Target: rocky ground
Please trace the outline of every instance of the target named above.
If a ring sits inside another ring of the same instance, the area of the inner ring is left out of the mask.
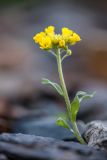
[[[36,136],[32,135],[18,134],[4,134],[0,135],[0,160],[23,160],[33,159],[38,160],[106,160],[107,154],[107,153],[93,149],[92,147],[88,147],[87,145],[82,145],[78,143],[74,142],[66,142],[58,140],[51,138]]]

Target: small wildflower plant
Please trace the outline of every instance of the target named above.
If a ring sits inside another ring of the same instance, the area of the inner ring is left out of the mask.
[[[74,45],[78,42],[82,40],[81,39],[79,35],[73,31],[67,28],[66,27],[62,28],[62,33],[60,34],[56,34],[55,31],[55,27],[53,26],[48,26],[48,27],[43,30],[45,31],[36,34],[33,38],[34,42],[38,44],[39,45],[41,49],[46,50],[46,51],[51,53],[56,59],[58,68],[59,77],[60,81],[60,85],[47,79],[42,79],[42,83],[44,84],[48,84],[55,88],[56,91],[63,97],[65,101],[67,114],[67,118],[61,117],[58,118],[56,122],[57,124],[58,125],[63,127],[69,130],[74,134],[78,141],[82,144],[86,143],[85,142],[80,133],[77,126],[76,120],[77,114],[79,110],[81,101],[85,99],[91,98],[94,96],[94,92],[93,94],[87,94],[86,92],[80,91],[77,92],[73,100],[71,101],[70,101],[67,90],[66,85],[64,79],[62,68],[62,63],[65,58],[69,56],[71,56],[72,52],[70,48],[69,50],[69,47]]]

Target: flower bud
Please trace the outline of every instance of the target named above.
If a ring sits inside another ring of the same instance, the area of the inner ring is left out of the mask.
[[[67,55],[71,55],[72,53],[72,52],[69,48],[66,53]]]

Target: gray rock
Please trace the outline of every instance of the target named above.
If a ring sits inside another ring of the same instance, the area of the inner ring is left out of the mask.
[[[98,149],[105,150],[107,153],[107,121],[91,121],[93,122],[88,123],[86,127],[85,134],[84,132],[84,137],[88,144],[90,146],[94,147]]]
[[[0,160],[8,160],[8,159],[4,154],[0,154]]]
[[[56,125],[56,121],[57,117],[51,116],[47,116],[49,117],[43,117],[39,119],[36,119],[36,117],[33,117],[29,119],[30,118],[26,119],[21,119],[14,123],[14,131],[16,133],[20,132],[26,134],[33,134],[38,136],[51,137],[59,139],[65,139],[72,138],[74,137],[70,131],[68,131],[68,130]],[[15,128],[15,126],[16,126],[18,127]]]
[[[13,131],[14,133],[18,133],[31,134],[38,136],[49,137],[66,140],[71,140],[75,138],[73,134],[68,130],[57,125],[56,124],[56,120],[64,111],[60,109],[60,107],[56,104],[52,102],[48,103],[50,102],[47,103],[43,101],[40,105],[31,111],[30,109],[29,113],[30,111],[30,114],[24,117],[20,118],[15,121],[13,121],[12,125]],[[78,120],[78,125],[81,135],[83,132],[85,127],[83,122],[79,121]]]
[[[94,149],[89,147],[86,145],[82,145],[78,143],[72,142],[66,142],[58,140],[51,138],[41,137],[32,135],[18,134],[1,134],[0,137],[0,153],[5,154],[9,159],[10,160],[26,160],[30,159],[30,160],[34,159],[39,160],[79,160],[106,160],[107,154],[101,151],[98,151]]]
[[[64,112],[62,108],[55,103],[48,101],[44,101],[36,105],[36,109],[34,105],[32,111],[30,109],[29,113],[30,111],[29,115],[26,116],[18,119],[12,123],[13,132],[15,133],[19,133],[29,134],[33,134],[38,136],[49,137],[60,139],[67,139],[74,138],[73,134],[69,131],[68,130],[63,128],[56,125],[56,119]]]

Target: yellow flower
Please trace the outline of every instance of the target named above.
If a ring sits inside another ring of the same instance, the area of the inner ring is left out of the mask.
[[[73,34],[73,31],[65,27],[63,28],[62,29],[62,35],[65,36],[69,36]]]
[[[47,35],[54,34],[55,27],[53,26],[47,26],[49,27],[45,28],[45,32]]]
[[[43,32],[41,32],[35,35],[33,38],[34,42],[39,44],[41,49],[49,49],[57,47],[61,48],[68,47],[69,43],[71,45],[73,45],[81,40],[80,36],[79,35],[68,28],[64,27],[63,29],[62,27],[62,34],[55,34],[55,27],[53,26],[49,26],[43,30],[45,31]]]
[[[41,32],[37,34],[33,37],[33,40],[37,43],[39,43],[42,39],[42,38],[46,36],[47,35],[43,32]]]
[[[44,36],[46,37],[42,37],[41,41],[39,42],[41,50],[42,49],[48,49],[52,48],[52,42],[50,37],[48,36]]]
[[[60,41],[59,39],[59,47],[63,48],[64,46],[65,48],[65,40],[61,39]]]
[[[63,29],[62,27],[62,33],[63,39],[64,39],[67,44],[69,40],[69,37],[73,35],[73,31],[69,29],[64,27]]]
[[[75,43],[80,41],[81,40],[80,36],[76,33],[73,33],[73,35],[69,37],[69,43],[72,45],[76,44]]]
[[[73,37],[76,42],[78,42],[82,39],[80,37],[76,32],[75,34],[74,32]]]
[[[60,34],[55,34],[52,36],[51,37],[53,44],[57,44],[56,45],[60,42],[58,41],[61,40],[62,36]]]

